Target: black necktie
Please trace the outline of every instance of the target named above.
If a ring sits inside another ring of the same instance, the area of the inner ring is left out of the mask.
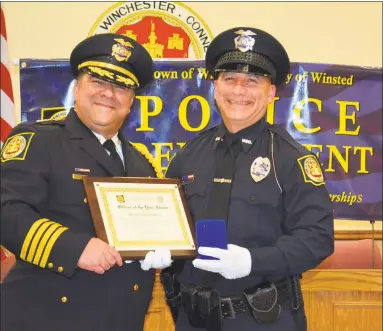
[[[109,151],[112,162],[117,166],[117,169],[119,169],[119,176],[124,176],[125,174],[125,172],[123,164],[121,159],[116,150],[116,147],[114,142],[110,139],[108,139],[103,143],[103,147]]]
[[[229,204],[232,181],[234,176],[234,163],[242,148],[241,143],[241,139],[236,138],[230,134],[226,134],[223,139],[224,141],[219,143],[215,152],[215,171],[212,186],[209,194],[206,215],[206,219],[223,219],[228,220]]]
[[[228,149],[233,153],[235,159],[237,158],[242,149],[242,140],[240,137],[229,133],[224,136],[224,140]]]

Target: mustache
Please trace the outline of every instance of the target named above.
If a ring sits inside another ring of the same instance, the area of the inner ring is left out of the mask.
[[[101,100],[95,100],[94,103],[100,105],[112,108],[115,108],[115,104],[110,102],[111,101]]]

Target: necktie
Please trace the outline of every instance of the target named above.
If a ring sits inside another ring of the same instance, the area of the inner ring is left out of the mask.
[[[217,146],[215,157],[215,171],[212,186],[209,194],[208,201],[206,219],[224,219],[228,221],[229,202],[232,182],[234,175],[234,163],[241,150],[241,139],[236,138],[232,135],[228,134],[224,136],[224,141]]]
[[[110,157],[112,161],[116,166],[116,167],[119,171],[119,176],[124,176],[125,174],[125,170],[121,159],[116,150],[116,147],[114,142],[110,139],[108,139],[103,143],[103,147],[109,151],[110,153]]]
[[[236,136],[233,134],[226,134],[224,137],[225,142],[228,149],[233,153],[234,159],[236,159],[241,151],[242,149],[242,140],[240,137]]]

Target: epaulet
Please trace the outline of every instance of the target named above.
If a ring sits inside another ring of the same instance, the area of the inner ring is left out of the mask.
[[[40,125],[64,125],[64,121],[65,117],[64,118],[50,119],[39,120],[35,122],[35,124]]]
[[[288,143],[294,148],[305,155],[310,154],[314,154],[306,148],[295,140],[294,139],[282,126],[278,125],[268,125],[269,130],[275,133]]]
[[[217,130],[218,129],[218,125],[217,125],[205,130],[199,133],[192,139],[185,143],[185,145],[181,148],[183,149],[196,141],[203,138],[210,133],[211,133]]]
[[[201,136],[205,136],[204,135],[214,131],[218,129],[219,125],[216,125],[197,134],[197,137]]]
[[[135,144],[129,141],[130,144],[147,159],[152,166],[156,174],[157,178],[164,178],[164,176],[162,172],[157,166],[155,162],[155,160],[153,156],[147,149],[143,147],[139,144]]]
[[[219,125],[216,125],[214,126],[209,129],[204,130],[197,134],[197,138],[199,136],[203,136],[208,133],[211,132],[216,131],[218,129]]]

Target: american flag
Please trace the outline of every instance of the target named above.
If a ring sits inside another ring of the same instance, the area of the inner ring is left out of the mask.
[[[13,126],[15,125],[15,118],[14,101],[12,88],[11,77],[9,67],[8,55],[7,42],[7,38],[4,13],[2,7],[0,7],[1,13],[0,22],[1,44],[1,70],[0,74],[1,80],[1,126],[0,130],[1,134],[1,148],[11,131]]]
[[[0,5],[0,16],[1,52],[1,67],[0,78],[1,97],[0,95],[1,103],[1,121],[0,132],[1,144],[0,149],[2,147],[15,124],[15,120],[14,103],[11,79],[8,59],[7,38],[4,13],[2,8]],[[4,249],[0,245],[0,262],[7,258],[8,255]]]

